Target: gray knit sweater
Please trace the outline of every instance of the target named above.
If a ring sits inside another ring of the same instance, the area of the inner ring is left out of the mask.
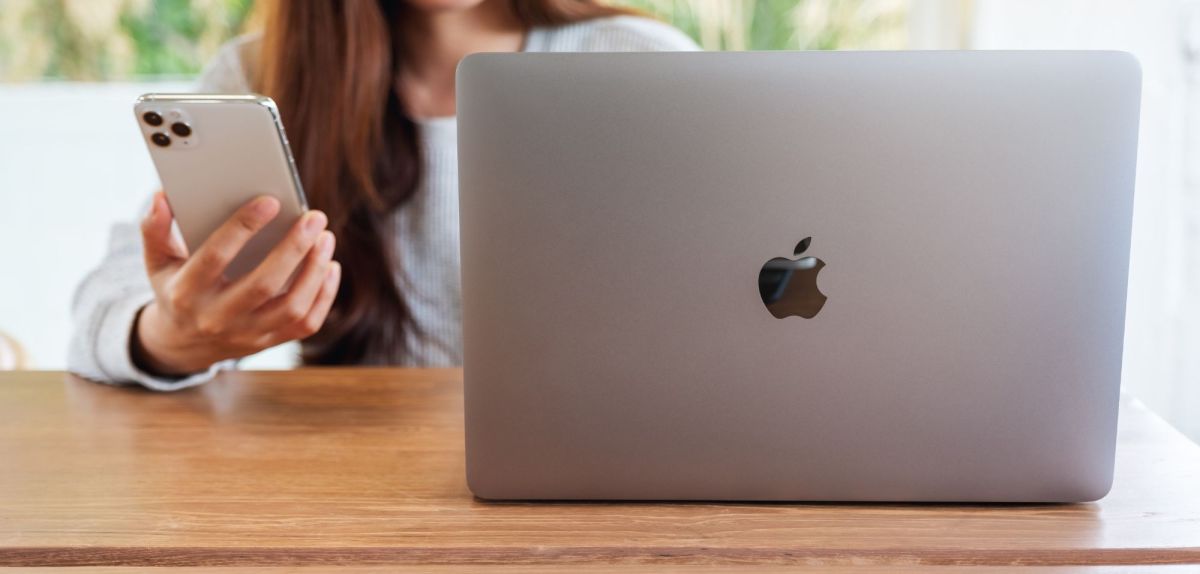
[[[451,366],[461,364],[461,323],[457,148],[457,132],[454,117],[420,120],[424,178],[413,198],[395,213],[396,280],[404,291],[422,336],[410,341],[412,353],[406,364],[413,366]],[[179,380],[158,378],[140,370],[130,361],[129,338],[135,314],[154,297],[143,267],[140,233],[137,222],[124,222],[113,226],[106,257],[78,286],[73,302],[74,330],[68,358],[69,370],[88,378],[107,383],[134,383],[158,390],[175,390],[203,383],[222,369],[234,367],[235,361],[220,362],[205,371]],[[526,52],[598,52],[696,50],[696,45],[680,31],[653,20],[630,17],[613,17],[559,27],[532,29],[525,42]],[[225,45],[200,79],[198,91],[209,93],[248,93],[256,37],[246,37]]]

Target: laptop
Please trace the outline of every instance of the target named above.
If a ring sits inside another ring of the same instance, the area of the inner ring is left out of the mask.
[[[485,499],[802,501],[1073,502],[1101,499],[1112,484],[1123,339],[1140,94],[1140,68],[1133,56],[1116,52],[766,53],[484,54],[466,58],[457,71],[467,476],[472,493]]]

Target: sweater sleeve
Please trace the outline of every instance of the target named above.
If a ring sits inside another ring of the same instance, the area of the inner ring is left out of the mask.
[[[694,41],[681,31],[661,21],[635,16],[617,16],[584,21],[557,27],[543,28],[531,36],[532,45],[526,47],[528,51],[545,52],[646,52],[669,51],[696,51],[701,49]]]
[[[634,51],[648,52],[667,51],[697,51],[701,48],[689,37],[681,31],[661,21],[646,18],[626,16],[598,20],[591,28],[591,34],[586,35],[581,51],[592,51],[596,52],[609,51],[617,52]]]
[[[197,385],[213,378],[219,370],[234,366],[232,361],[217,363],[202,372],[182,378],[164,378],[151,375],[134,365],[130,352],[130,340],[135,319],[145,305],[152,301],[154,296],[143,266],[141,235],[136,224],[118,223],[112,227],[106,255],[100,264],[86,276],[76,290],[72,305],[74,331],[68,353],[68,369],[78,375],[95,381],[114,384],[138,384],[154,390],[169,391]]]
[[[203,371],[183,378],[164,378],[151,375],[134,365],[130,352],[130,340],[134,323],[142,308],[153,300],[154,295],[144,268],[140,230],[136,222],[122,222],[112,226],[105,256],[98,266],[87,275],[76,289],[72,304],[74,328],[66,362],[71,372],[95,381],[113,384],[139,384],[152,390],[169,391],[190,387],[211,380],[220,370],[235,367],[235,361],[222,361]],[[225,45],[203,73],[198,83],[198,91],[212,93],[249,93],[248,83],[241,61],[241,53],[254,38],[236,40]]]

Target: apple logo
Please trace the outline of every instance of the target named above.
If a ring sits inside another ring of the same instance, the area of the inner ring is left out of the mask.
[[[777,257],[769,260],[761,268],[758,281],[760,295],[764,304],[773,316],[780,319],[794,315],[806,318],[812,318],[821,310],[827,299],[820,291],[817,284],[817,276],[826,264],[816,257],[809,256],[794,260],[782,257]],[[805,252],[811,244],[811,237],[806,237],[797,244],[794,250],[794,255],[799,255]]]

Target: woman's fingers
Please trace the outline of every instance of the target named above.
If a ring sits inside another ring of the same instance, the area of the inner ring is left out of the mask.
[[[317,333],[325,321],[336,298],[341,278],[341,264],[333,260],[329,265],[318,293],[307,315],[287,328],[280,331],[280,337],[277,344],[291,340],[307,338]]]
[[[153,196],[150,210],[141,223],[141,229],[145,262],[148,272],[152,275],[165,268],[178,262],[180,257],[178,240],[172,233],[172,216],[164,194],[160,191]]]
[[[203,244],[183,266],[181,281],[186,284],[194,286],[208,285],[216,282],[221,276],[227,266],[238,254],[250,239],[271,221],[279,213],[280,205],[278,200],[269,196],[261,196],[247,203],[237,210],[233,215],[205,240]]]
[[[273,331],[299,322],[308,316],[315,300],[327,276],[335,246],[335,239],[333,233],[325,230],[320,235],[315,245],[309,252],[300,270],[295,276],[287,292],[271,301],[259,309],[255,323]]]
[[[254,271],[228,287],[214,290],[227,266],[241,251],[250,239],[278,215],[281,206],[276,199],[264,196],[247,203],[214,232],[190,258],[172,228],[173,217],[163,195],[157,194],[142,224],[147,264],[152,273],[174,264],[180,271],[172,274],[165,296],[172,311],[180,315],[199,340],[225,341],[235,346],[267,348],[277,343],[309,336],[319,330],[333,305],[341,278],[341,266],[331,260],[336,245],[333,234],[325,230],[329,219],[318,210],[306,213]],[[287,293],[280,294],[286,285]]]
[[[324,213],[314,210],[306,213],[295,223],[290,231],[255,269],[232,286],[228,294],[229,308],[233,313],[242,313],[258,308],[279,295],[289,279],[311,250],[324,229],[328,221]]]

